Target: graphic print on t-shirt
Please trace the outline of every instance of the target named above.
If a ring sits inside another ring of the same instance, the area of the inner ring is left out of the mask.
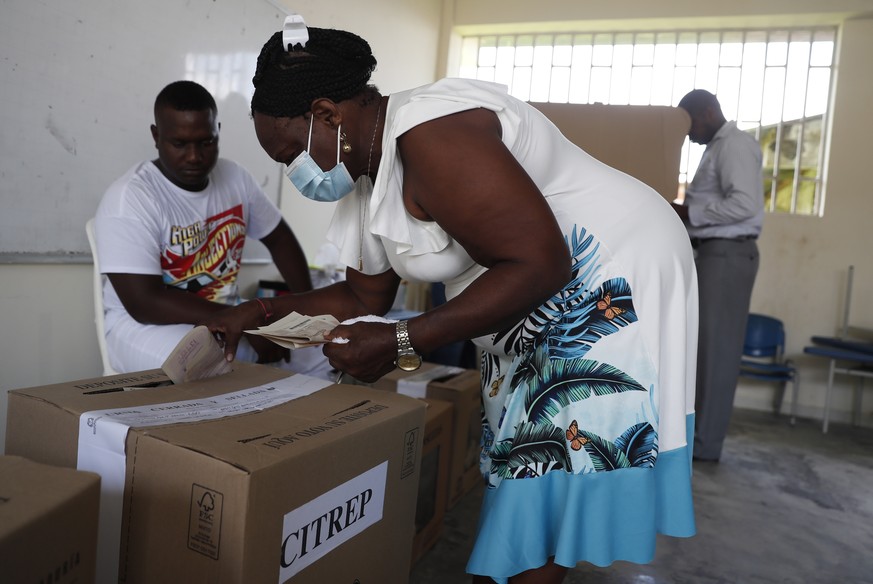
[[[197,294],[211,301],[224,302],[235,293],[237,276],[244,247],[246,230],[243,214],[242,205],[238,205],[204,221],[185,226],[171,226],[169,245],[163,252],[161,260],[164,283]]]

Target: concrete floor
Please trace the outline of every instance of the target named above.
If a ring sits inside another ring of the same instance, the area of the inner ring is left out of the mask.
[[[604,569],[581,563],[569,572],[564,584],[873,584],[873,429],[832,424],[825,436],[818,421],[800,420],[791,428],[786,419],[755,411],[736,410],[720,463],[694,463],[693,485],[698,535],[688,539],[660,537],[654,562],[644,566],[619,561]],[[474,533],[482,489],[471,491],[446,517],[443,537],[413,568],[409,584],[470,584],[464,569]]]

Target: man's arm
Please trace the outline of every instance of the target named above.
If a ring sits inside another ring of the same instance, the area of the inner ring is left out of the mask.
[[[210,301],[195,294],[164,285],[161,276],[118,273],[111,273],[107,275],[126,310],[137,321],[144,324],[166,325],[173,324],[198,324],[211,315],[228,308],[225,304]],[[257,337],[250,337],[249,341],[257,353],[259,363],[270,363],[289,358],[289,351],[265,339]],[[255,320],[258,325],[264,321]]]
[[[144,324],[196,324],[210,315],[225,308],[224,304],[216,303],[189,292],[166,286],[161,276],[123,273],[108,273],[107,276],[128,313],[137,321]]]
[[[713,201],[709,201],[704,205],[690,207],[689,218],[691,225],[697,226],[716,225],[728,225],[741,222],[755,216],[764,206],[761,152],[757,143],[750,140],[738,140],[734,139],[717,156],[718,184],[722,197]]]
[[[310,274],[307,259],[296,237],[284,219],[282,219],[273,231],[260,241],[267,247],[276,266],[292,293],[304,292],[312,289]]]
[[[389,311],[401,280],[392,269],[377,275],[366,275],[349,268],[346,280],[305,293],[281,295],[263,300],[263,304],[274,315],[266,322],[273,322],[294,311],[306,315],[331,314],[340,321],[369,314],[382,315]],[[214,333],[220,333],[227,357],[232,360],[243,331],[264,323],[264,310],[257,301],[249,301],[235,307],[231,307],[203,322]],[[392,347],[396,350],[396,337],[390,336]]]
[[[683,221],[687,222],[689,218],[688,207],[683,204],[672,202],[671,205],[673,209],[677,214]]]

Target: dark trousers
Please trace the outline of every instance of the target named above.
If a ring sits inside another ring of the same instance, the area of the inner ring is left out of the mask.
[[[700,309],[695,418],[694,456],[701,459],[716,460],[720,457],[732,410],[739,370],[752,289],[759,265],[759,255],[756,243],[753,239],[742,240],[708,239],[697,243],[695,249],[699,291]]]

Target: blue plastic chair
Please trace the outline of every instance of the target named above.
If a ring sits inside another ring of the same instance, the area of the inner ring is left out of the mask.
[[[793,390],[790,422],[794,425],[796,418],[796,410],[799,386],[799,375],[791,361],[784,358],[785,331],[782,321],[772,317],[753,313],[748,316],[740,373],[741,377],[779,384],[779,391],[774,401],[774,413],[778,415],[781,411],[787,382],[792,382]]]

